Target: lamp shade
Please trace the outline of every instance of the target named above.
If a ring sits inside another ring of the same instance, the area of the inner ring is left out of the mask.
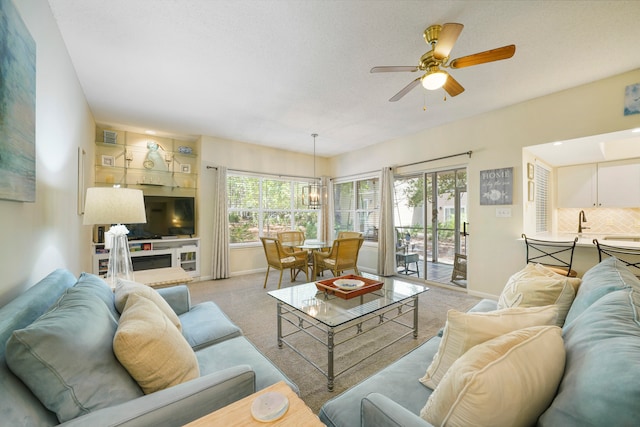
[[[111,187],[95,187],[87,189],[83,224],[87,225],[100,224],[123,224],[146,223],[146,217],[143,193],[142,190]]]

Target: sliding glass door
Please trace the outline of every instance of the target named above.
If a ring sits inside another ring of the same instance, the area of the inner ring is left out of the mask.
[[[416,276],[432,281],[460,286],[466,286],[467,179],[466,168],[458,168],[449,170],[424,172],[416,175],[396,177],[395,182],[394,218],[396,233],[396,261],[398,265],[398,273]]]

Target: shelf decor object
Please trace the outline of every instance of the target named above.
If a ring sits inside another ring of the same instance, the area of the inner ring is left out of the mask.
[[[118,278],[134,281],[132,264],[127,236],[129,231],[124,224],[146,223],[146,215],[142,190],[113,187],[94,187],[87,189],[83,224],[87,225],[104,224],[114,224],[105,234],[105,248],[109,250],[109,263],[106,278],[107,283],[114,289]]]

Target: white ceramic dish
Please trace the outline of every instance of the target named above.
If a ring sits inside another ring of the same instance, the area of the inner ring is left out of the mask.
[[[282,417],[288,411],[289,403],[288,399],[284,394],[277,392],[268,392],[257,397],[253,402],[251,408],[251,413],[254,418],[255,419],[262,422],[269,422],[274,421]]]
[[[353,290],[361,288],[365,284],[363,281],[355,279],[338,279],[333,282],[334,285],[343,290]]]

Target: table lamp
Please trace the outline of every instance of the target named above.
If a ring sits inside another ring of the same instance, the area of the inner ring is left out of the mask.
[[[105,234],[105,249],[109,249],[109,263],[106,278],[107,283],[114,289],[118,278],[133,280],[133,269],[129,249],[127,235],[129,231],[124,224],[146,223],[146,215],[143,194],[142,190],[114,187],[95,187],[87,189],[83,224],[87,225],[104,224],[114,224]]]

